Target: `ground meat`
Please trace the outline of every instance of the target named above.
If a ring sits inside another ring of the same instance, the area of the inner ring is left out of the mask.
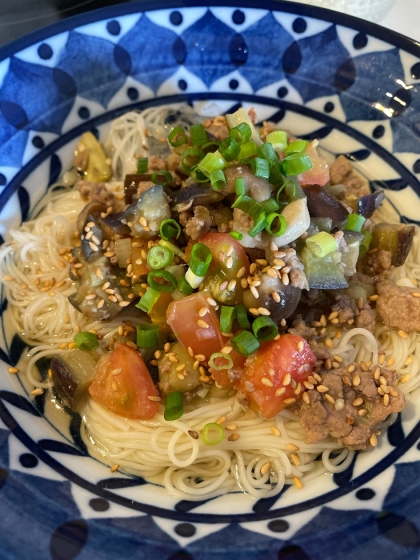
[[[301,424],[306,433],[306,443],[315,444],[330,436],[336,439],[339,446],[345,446],[353,450],[364,450],[369,447],[371,436],[380,428],[380,424],[392,413],[401,411],[405,405],[405,396],[394,386],[397,375],[381,368],[381,375],[386,380],[389,400],[389,404],[385,405],[384,396],[378,393],[379,381],[374,379],[374,371],[378,368],[374,366],[371,371],[365,372],[358,368],[350,375],[345,367],[321,373],[322,381],[318,384],[328,388],[327,392],[321,393],[316,388],[308,390],[309,405],[302,400],[294,406],[294,410],[299,414]],[[336,401],[333,405],[325,397],[326,393]],[[363,409],[368,412],[363,416],[358,413]],[[357,375],[361,379],[358,387],[353,386],[359,381]],[[364,400],[357,402],[358,397]]]
[[[314,340],[310,340],[309,343],[310,346],[317,359],[318,360],[322,360],[331,359],[331,354],[328,350],[324,343],[318,343],[318,342]]]
[[[179,166],[181,162],[181,158],[179,154],[173,153],[166,158],[166,167],[168,171],[173,172]]]
[[[185,227],[185,233],[189,236],[194,240],[198,240],[202,236],[210,230],[212,220],[211,219],[209,212],[207,208],[203,206],[196,206],[194,209],[194,216],[189,219]]]
[[[226,126],[225,122],[225,118],[222,116],[217,116],[212,120],[208,119],[204,124],[206,129],[216,140],[221,141],[228,137],[229,132]]]
[[[368,190],[354,170],[351,162],[344,156],[340,155],[330,166],[329,170],[330,172],[330,180],[332,185],[344,184],[346,187],[346,194],[352,194],[358,197],[368,193]]]
[[[379,282],[377,286],[379,296],[376,302],[376,308],[379,314],[387,326],[396,328],[407,332],[420,330],[420,298],[412,295],[420,293],[418,290],[399,286],[390,281]]]
[[[162,158],[154,155],[150,155],[148,159],[148,168],[149,172],[159,171],[161,170],[165,170],[167,169],[167,165],[166,160]]]
[[[359,307],[356,301],[345,295],[336,295],[336,303],[331,308],[332,313],[337,312],[337,316],[335,317],[338,321],[338,324],[344,324],[346,323],[355,327],[365,328],[371,332],[374,332],[376,324],[375,321],[375,312],[371,309],[369,304],[367,301],[363,301]]]
[[[77,187],[80,193],[82,198],[90,202],[98,202],[105,205],[110,206],[114,205],[115,198],[114,194],[108,191],[104,183],[95,183],[85,180],[80,180],[77,185]]]
[[[365,268],[365,273],[370,276],[378,276],[391,269],[392,253],[389,251],[381,249],[368,254],[367,256]]]
[[[348,247],[345,239],[344,238],[344,231],[340,230],[333,234],[338,246],[338,250],[343,254],[345,254],[349,252],[349,248]]]
[[[257,115],[255,110],[253,107],[249,109],[248,114],[250,118],[252,123],[255,124],[256,124],[257,120]]]
[[[301,336],[307,340],[311,340],[313,338],[317,335],[316,329],[309,327],[303,319],[301,315],[297,315],[296,319],[292,322],[292,328],[288,328],[288,332],[297,336]]]
[[[137,188],[137,193],[139,197],[143,192],[144,192],[154,186],[154,183],[150,181],[140,181]]]
[[[377,278],[358,272],[356,272],[351,278],[352,281],[358,281],[364,283],[364,284],[373,285],[377,282]]]

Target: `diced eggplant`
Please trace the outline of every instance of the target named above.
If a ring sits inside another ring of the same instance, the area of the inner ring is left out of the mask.
[[[331,218],[327,217],[316,217],[310,219],[310,223],[312,227],[317,228],[318,231],[323,231],[329,233],[331,232],[332,226],[332,222]]]
[[[260,296],[256,299],[250,290],[244,291],[243,301],[247,308],[253,308],[264,307],[270,311],[270,317],[275,323],[279,323],[281,319],[290,317],[295,310],[299,302],[301,294],[301,290],[291,285],[285,285],[277,278],[272,278],[266,274],[261,277],[261,284],[256,288]],[[280,302],[275,302],[272,297],[272,292],[277,292],[280,297]]]
[[[134,237],[152,238],[157,235],[162,221],[171,217],[171,211],[167,197],[161,185],[155,185],[141,194],[137,202],[133,203],[126,209],[122,217],[122,222],[130,227],[131,233]],[[141,217],[146,220],[148,226],[143,226],[140,222]]]
[[[187,203],[192,200],[192,205],[195,206],[199,205],[203,206],[207,206],[210,204],[216,203],[224,199],[225,195],[220,191],[213,189],[210,184],[201,184],[193,183],[188,186],[180,189],[171,195],[172,200],[171,205],[174,210],[179,211],[179,206]]]
[[[97,223],[102,230],[104,238],[109,240],[114,239],[116,235],[122,236],[130,234],[130,229],[127,225],[122,223],[121,220],[124,212],[119,212],[108,215],[106,218],[98,218]]]
[[[97,202],[91,202],[86,205],[80,213],[77,220],[77,228],[80,233],[82,233],[85,226],[88,220],[88,215],[93,216],[97,220],[100,214],[107,211],[107,206],[101,203]]]
[[[339,266],[341,259],[341,253],[337,251],[332,252],[323,257],[316,257],[306,246],[301,253],[301,259],[303,263],[310,288],[317,289],[334,290],[347,288],[348,284]]]
[[[409,226],[402,224],[396,224],[380,223],[375,226],[372,233],[372,238],[370,246],[370,249],[386,250],[391,252],[392,258],[391,264],[396,267],[403,265],[411,248],[415,231],[415,226]]]
[[[360,245],[364,237],[363,234],[353,231],[344,230],[344,239],[347,245],[348,252],[342,253],[341,263],[345,277],[349,277],[356,273],[356,265],[359,257],[359,253]]]
[[[346,191],[346,186],[343,184],[332,185],[331,183],[327,183],[324,187],[324,188],[328,194],[329,194],[335,198],[340,199],[344,198]]]
[[[69,302],[79,311],[88,317],[94,320],[104,321],[113,319],[120,313],[122,309],[117,303],[109,301],[107,293],[100,289],[101,288],[90,287],[86,284],[82,284],[78,289],[76,293],[69,296]],[[97,298],[86,300],[86,296],[93,293],[96,294]],[[104,301],[103,307],[98,308],[98,303],[103,299]]]
[[[82,135],[79,143],[76,148],[75,153],[75,166],[85,172],[85,179],[95,183],[105,182],[109,181],[112,175],[112,169],[106,154],[100,143],[91,132],[87,132]]]
[[[127,174],[124,179],[124,190],[125,204],[131,204],[133,201],[133,196],[136,196],[137,194],[139,183],[142,181],[151,181],[151,174],[147,173],[145,174]]]
[[[103,242],[102,230],[98,226],[95,221],[95,219],[92,215],[88,215],[84,226],[89,223],[93,223],[94,225],[90,227],[90,232],[88,233],[84,231],[81,236],[81,242],[83,255],[85,260],[90,263],[95,261],[102,257],[102,240]],[[92,231],[92,235],[88,238],[86,237]],[[96,240],[99,243],[95,243]]]
[[[326,191],[321,185],[309,185],[304,187],[304,191],[307,197],[308,210],[311,217],[317,217],[330,218],[332,221],[332,228],[334,228],[348,218],[348,210],[335,198],[326,192]]]
[[[174,363],[164,356],[159,361],[158,367],[159,369],[159,385],[163,393],[167,394],[175,391],[186,392],[196,388],[201,384],[199,378],[201,375],[197,369],[194,369],[195,358],[191,357],[185,349],[180,343],[175,343],[171,348],[171,352],[174,352],[180,362]],[[185,368],[182,372],[182,378],[179,376],[180,372],[176,369],[180,363],[185,364]]]
[[[252,198],[260,202],[267,200],[271,197],[272,189],[271,185],[266,179],[254,176],[249,166],[243,164],[227,167],[224,171],[227,183],[221,191],[226,195],[235,193],[235,178],[244,178],[245,193]]]
[[[367,219],[371,217],[374,212],[381,204],[385,198],[384,191],[379,190],[373,193],[363,196],[358,199],[357,206],[357,213],[363,216]]]
[[[53,358],[51,363],[52,377],[55,389],[65,405],[69,407],[73,410],[77,410],[78,405],[87,394],[87,391],[95,376],[95,366],[100,356],[94,352],[85,352],[78,349],[75,349],[67,353],[58,355]]]

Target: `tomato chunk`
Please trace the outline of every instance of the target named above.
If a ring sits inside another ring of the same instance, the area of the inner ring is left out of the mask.
[[[186,348],[191,347],[195,354],[203,354],[208,360],[214,352],[219,352],[223,345],[223,338],[220,331],[219,320],[218,316],[214,310],[207,301],[208,293],[200,292],[183,298],[170,304],[167,310],[167,322],[182,345]],[[203,309],[207,310],[206,314],[198,313]]]
[[[199,241],[208,246],[212,253],[213,259],[208,271],[204,280],[204,289],[206,289],[211,293],[212,297],[222,303],[226,303],[231,305],[242,303],[243,293],[243,289],[237,277],[237,274],[241,268],[245,267],[245,271],[243,275],[246,277],[249,273],[250,262],[245,251],[238,241],[232,238],[228,234],[218,233],[206,233]],[[221,290],[220,285],[227,281],[228,283],[233,280],[236,280],[236,285],[230,289]]]
[[[209,368],[209,371],[216,382],[219,386],[234,388],[243,374],[246,358],[233,349],[229,354],[233,362],[232,368],[219,370],[213,368]],[[222,358],[216,358],[214,363],[218,366],[223,365],[224,361]]]
[[[146,420],[153,418],[158,410],[158,402],[148,400],[148,396],[157,396],[156,390],[151,377],[141,355],[134,349],[124,344],[118,344],[112,352],[101,357],[96,366],[96,375],[88,391],[94,400],[111,411],[126,418]],[[121,369],[119,374],[114,373]]]
[[[327,163],[318,153],[316,148],[318,144],[317,140],[313,142],[309,143],[305,151],[306,154],[310,157],[313,167],[309,170],[299,175],[298,178],[302,186],[315,184],[323,186],[330,180],[329,171],[329,167]]]
[[[288,404],[287,399],[298,399],[304,387],[300,386],[300,393],[295,395],[295,391],[311,374],[316,358],[305,339],[294,335],[287,334],[282,336],[277,340],[262,344],[251,363],[247,362],[243,376],[238,385],[238,390],[246,397],[251,408],[265,418],[271,418],[278,414]]]

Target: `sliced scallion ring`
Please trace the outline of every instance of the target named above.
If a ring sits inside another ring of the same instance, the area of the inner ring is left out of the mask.
[[[167,219],[161,222],[160,229],[160,237],[166,241],[169,241],[174,235],[177,240],[181,233],[181,228],[178,222],[173,219]]]
[[[173,274],[168,271],[164,270],[153,270],[148,274],[147,278],[147,282],[151,288],[158,292],[167,292],[172,293],[177,286],[177,282],[176,278]],[[155,278],[160,278],[166,281],[166,284],[161,284],[156,281]]]
[[[181,126],[177,126],[170,132],[168,136],[168,140],[169,144],[173,147],[179,147],[187,143],[187,136],[185,131],[183,127]]]
[[[166,421],[172,421],[176,420],[182,416],[184,411],[183,401],[184,399],[183,393],[178,391],[174,391],[176,392],[169,393],[166,398],[165,404],[164,417]]]
[[[240,145],[242,145],[248,141],[251,137],[252,133],[251,127],[245,122],[239,124],[230,130],[229,136],[233,139]]]
[[[84,351],[93,351],[99,346],[99,342],[97,337],[94,333],[83,331],[74,336],[74,341],[76,344],[78,349]]]
[[[189,295],[193,293],[193,289],[186,279],[186,275],[184,273],[178,280],[177,285],[178,289],[181,293],[185,295]]]
[[[174,256],[170,249],[164,246],[156,245],[149,250],[147,256],[147,263],[151,269],[161,269],[165,268],[171,264],[173,260]]]
[[[220,425],[214,422],[204,425],[203,431],[202,438],[205,445],[211,446],[216,445],[222,442],[225,436],[225,432],[224,428]]]
[[[251,332],[247,331],[242,331],[237,335],[232,338],[230,342],[233,348],[239,352],[243,356],[247,357],[254,352],[260,347],[260,344],[256,338]]]
[[[230,237],[231,237],[239,241],[243,239],[243,234],[239,232],[235,231],[232,231],[229,233]]]
[[[236,318],[240,327],[243,329],[249,329],[251,326],[248,318],[246,305],[240,304],[236,306]]]
[[[191,147],[184,150],[181,155],[181,166],[183,170],[187,173],[191,173],[197,166],[203,157],[203,153],[201,151],[199,147]]]
[[[148,158],[146,157],[141,157],[137,159],[137,173],[139,174],[143,174],[147,173],[148,167]]]
[[[241,148],[234,138],[229,136],[221,142],[219,147],[219,151],[222,156],[227,162],[231,162],[235,160],[238,156],[241,150]]]
[[[195,275],[200,277],[204,277],[207,272],[209,267],[212,260],[212,254],[210,249],[205,245],[201,243],[195,243],[193,246],[190,258],[189,265],[190,269]]]
[[[142,296],[140,300],[136,305],[136,307],[147,313],[149,313],[160,297],[161,293],[160,291],[157,291],[149,287],[143,296]]]
[[[194,146],[197,146],[205,144],[208,140],[206,131],[203,125],[201,124],[195,124],[190,126],[190,135],[191,141]]]
[[[267,342],[274,339],[278,333],[278,328],[270,317],[263,316],[259,316],[253,321],[252,328],[255,336],[259,342]]]
[[[172,176],[170,172],[165,170],[160,170],[162,171],[157,171],[152,174],[150,179],[154,184],[159,185],[165,186],[172,182]]]
[[[355,231],[360,233],[364,223],[367,219],[363,216],[358,214],[349,214],[345,227],[345,230]]]
[[[231,369],[233,366],[233,360],[229,354],[222,353],[221,351],[217,353],[213,353],[210,358],[209,363],[209,367],[217,371],[220,371],[226,369]],[[223,359],[222,363],[219,362]],[[217,361],[219,363],[216,363],[216,359]]]
[[[306,239],[306,245],[316,257],[323,257],[328,254],[338,249],[338,244],[334,236],[326,232],[320,232],[313,236]]]
[[[222,333],[231,333],[233,324],[235,317],[235,307],[231,306],[222,305],[221,309],[220,318],[220,329]]]
[[[147,323],[143,323],[136,327],[137,337],[137,346],[140,348],[156,348],[159,344],[159,326],[157,325]]]
[[[272,212],[266,216],[266,224],[265,229],[269,234],[273,236],[278,237],[282,236],[286,231],[287,227],[287,223],[285,218],[280,213]]]
[[[214,170],[210,175],[210,181],[213,189],[216,190],[221,190],[226,184],[226,178],[224,174],[223,170]]]
[[[279,151],[282,152],[286,149],[287,145],[287,133],[283,131],[273,131],[268,134],[265,141],[271,143],[274,149]]]

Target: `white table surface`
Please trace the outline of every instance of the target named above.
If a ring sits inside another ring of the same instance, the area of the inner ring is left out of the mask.
[[[396,0],[394,5],[379,23],[381,25],[388,28],[410,37],[420,42],[420,0]]]

